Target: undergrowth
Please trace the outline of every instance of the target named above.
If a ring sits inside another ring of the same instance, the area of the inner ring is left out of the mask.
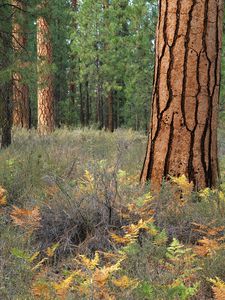
[[[0,218],[1,228],[0,251],[0,298],[13,300],[36,299],[138,300],[159,299],[225,299],[225,244],[224,240],[225,224],[225,195],[222,189],[214,190],[207,189],[197,193],[192,192],[192,184],[183,176],[179,178],[171,178],[171,183],[164,183],[160,194],[150,194],[148,185],[144,188],[139,185],[139,178],[146,142],[146,136],[130,131],[118,131],[114,134],[91,130],[70,130],[63,129],[46,138],[41,138],[34,132],[15,132],[13,146],[1,152],[0,177],[1,187],[0,194]],[[223,175],[223,148],[221,143],[221,166]]]

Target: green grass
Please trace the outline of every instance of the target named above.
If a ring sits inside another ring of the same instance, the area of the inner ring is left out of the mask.
[[[69,197],[73,197],[74,192],[77,181],[84,176],[85,170],[89,170],[93,174],[99,171],[99,163],[105,167],[95,176],[103,176],[104,172],[111,174],[109,170],[113,168],[121,169],[132,175],[140,172],[145,149],[146,139],[144,135],[130,131],[121,130],[112,135],[103,131],[87,130],[56,130],[51,136],[45,137],[41,137],[33,130],[29,132],[21,130],[13,132],[13,145],[7,149],[2,151],[0,157],[0,179],[1,185],[8,191],[8,206],[3,208],[0,216],[1,232],[0,246],[1,258],[0,277],[1,281],[0,294],[0,299],[26,299],[27,289],[31,279],[26,265],[23,261],[19,261],[11,254],[11,250],[15,247],[26,251],[31,252],[37,247],[37,243],[27,239],[23,235],[20,230],[11,225],[11,220],[9,214],[12,205],[28,209],[35,206],[46,207],[46,204],[53,206],[51,212],[47,212],[45,216],[47,227],[50,231],[49,233],[42,231],[43,243],[39,241],[41,247],[50,245],[52,241],[51,236],[55,237],[50,228],[59,226],[59,233],[56,228],[55,234],[61,236],[62,234],[60,230],[64,226],[65,216],[61,214],[62,206],[68,214],[71,214],[71,207],[69,204]],[[45,191],[50,187],[56,183],[60,183],[61,192],[53,198]],[[108,184],[113,179],[109,175],[104,184]],[[127,193],[127,201],[129,201],[129,190]],[[49,220],[51,225],[47,226],[47,224]],[[71,226],[69,220],[67,226]],[[87,210],[86,203],[84,209]],[[75,214],[71,218],[76,218]],[[56,221],[54,216],[58,216]],[[88,208],[92,211],[92,207]]]
[[[58,130],[50,136],[46,137],[39,137],[35,131],[25,132],[27,131],[14,131],[13,145],[1,153],[0,160],[0,179],[1,185],[5,187],[9,193],[12,203],[17,204],[29,204],[33,205],[41,195],[42,188],[45,183],[45,177],[59,177],[68,181],[76,179],[83,175],[84,171],[94,167],[97,162],[105,160],[108,166],[113,166],[118,163],[120,168],[132,174],[140,173],[141,168],[145,151],[146,139],[144,135],[130,131],[125,131],[121,130],[112,135],[103,131],[87,130],[70,130]]]

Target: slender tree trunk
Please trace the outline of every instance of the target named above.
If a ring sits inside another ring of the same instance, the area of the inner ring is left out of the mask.
[[[120,110],[121,112],[120,103],[121,100],[120,95],[117,100],[117,104],[116,102],[117,106],[117,113],[116,115],[117,121],[116,120],[117,128],[120,128]]]
[[[115,91],[114,94],[114,100],[113,119],[114,129],[117,129],[118,127],[118,116],[119,112],[118,107],[119,97],[118,92]]]
[[[85,125],[88,126],[89,126],[90,118],[90,105],[89,101],[90,103],[89,90],[89,84],[87,80],[85,84],[86,92],[86,98],[85,113],[86,111],[85,118]]]
[[[98,129],[100,130],[104,127],[103,116],[103,106],[102,93],[102,89],[100,77],[100,60],[98,56],[96,61],[97,71],[97,80],[96,97],[96,123],[98,123]]]
[[[31,125],[30,107],[29,96],[29,90],[28,86],[24,81],[23,74],[18,71],[13,74],[13,125],[17,127],[23,127],[29,129]],[[18,69],[22,69],[28,64],[24,61],[23,57],[25,57],[27,44],[27,39],[25,31],[25,18],[23,10],[27,9],[23,1],[16,0],[12,0],[12,4],[19,8],[14,8],[13,26],[12,31],[13,29],[13,43],[14,55],[17,61]]]
[[[84,108],[83,93],[82,88],[82,84],[81,82],[79,86],[80,90],[80,122],[82,127],[86,126],[85,125],[85,119]]]
[[[1,139],[1,148],[7,148],[11,143],[11,138],[12,116],[12,80],[6,78],[5,80],[0,82],[0,110],[1,134],[2,134]],[[0,59],[0,67],[1,71],[5,71],[10,65],[11,61],[11,36],[4,32],[0,32],[0,50],[1,54]],[[1,22],[6,22],[4,18],[4,21],[0,21],[1,25],[5,26]],[[9,30],[8,25],[6,29]]]
[[[153,189],[159,189],[163,179],[167,179],[171,176],[179,176],[184,175],[195,184],[196,189],[217,186],[219,175],[217,152],[217,134],[218,112],[221,60],[223,5],[223,0],[204,0],[200,1],[194,0],[160,0],[159,5],[159,16],[156,43],[156,59],[151,122],[148,146],[141,178],[142,183],[149,179]]]
[[[12,117],[12,105],[11,101],[12,93],[12,82],[8,82],[1,86],[0,85],[0,90],[2,105],[1,110],[2,108],[2,133],[1,148],[5,148],[9,146],[11,143],[11,137]]]
[[[102,87],[101,89],[100,96],[99,113],[99,129],[102,130],[104,126],[104,107],[103,100],[102,91]]]
[[[49,26],[46,19],[43,17],[39,17],[37,21],[37,44],[38,66],[38,130],[40,134],[48,134],[54,130],[54,116],[53,81],[51,73],[52,55],[52,47],[51,43]]]
[[[106,100],[107,112],[107,114],[105,122],[105,129],[108,131],[112,132],[114,131],[113,116],[113,95],[112,88],[108,93]],[[110,1],[108,0],[104,0],[103,3],[103,8],[105,11],[109,10],[110,6]],[[110,24],[108,16],[106,14],[105,19],[105,27],[108,28],[109,28]],[[107,42],[107,38],[104,47],[105,53],[109,52],[109,45]],[[111,85],[111,80],[107,83],[110,83]]]
[[[99,124],[99,118],[100,120],[99,115],[100,100],[100,96],[99,83],[97,83],[96,92],[96,104],[95,119],[95,123],[98,124]]]
[[[149,103],[149,99],[146,99],[144,112],[145,120],[145,124],[144,122],[145,128],[145,132],[148,133],[148,128],[149,124],[148,119],[149,112],[148,111]]]
[[[107,122],[107,130],[111,132],[115,131],[114,130],[114,119],[113,114],[114,116],[113,109],[113,93],[111,90],[108,95],[108,99],[106,100],[108,100],[107,105],[108,103],[108,112],[107,117],[108,115]]]
[[[70,61],[71,59],[70,68],[70,85],[69,83],[70,91],[70,97],[72,105],[75,106],[75,100],[76,92],[76,88],[78,88],[78,84],[76,87],[75,76],[76,78],[76,62],[75,64],[76,58],[74,54],[71,54],[71,56]],[[84,122],[83,117],[83,98],[82,99],[80,98],[80,105],[81,109],[80,116],[81,125],[83,126]],[[72,8],[71,6],[73,12],[76,12],[77,8],[78,1],[76,0],[72,0],[71,4]],[[77,24],[75,18],[72,23],[74,30],[77,30]],[[82,88],[81,83],[79,87],[80,91],[80,97],[83,97],[82,95]]]
[[[75,105],[75,98],[76,90],[76,86],[74,82],[71,82],[70,85],[70,96],[72,104]]]
[[[52,54],[54,58],[55,59],[54,60],[57,65],[58,72],[55,72],[53,81],[54,91],[53,97],[54,97],[54,126],[60,128],[61,124],[60,101],[61,102],[63,98],[62,92],[62,88],[63,82],[65,79],[63,72],[63,68],[62,64],[63,58],[61,55],[59,57],[58,53],[54,56],[54,50]],[[54,27],[55,31],[54,34],[55,38],[55,42],[56,44],[54,46],[56,51],[55,52],[59,52],[58,47],[60,45],[60,41],[61,27],[60,20],[57,18],[55,21]]]

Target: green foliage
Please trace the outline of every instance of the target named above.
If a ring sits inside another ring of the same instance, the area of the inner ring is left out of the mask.
[[[196,283],[194,286],[190,287],[185,286],[183,282],[178,282],[177,286],[173,287],[170,288],[168,292],[168,299],[176,299],[185,300],[190,299],[197,294],[199,286]]]
[[[141,299],[152,300],[154,296],[153,292],[154,290],[149,282],[147,282],[143,281],[140,285],[139,283],[138,289],[137,287],[136,292],[137,294],[139,299]]]
[[[128,126],[136,129],[145,128],[149,115],[151,89],[151,85],[149,80],[152,76],[153,71],[154,51],[154,30],[157,12],[154,5],[154,1],[132,1],[116,0],[109,2],[108,7],[104,7],[104,1],[100,0],[96,1],[91,0],[87,0],[80,4],[76,12],[74,12],[74,21],[77,25],[76,30],[71,32],[71,41],[72,57],[74,57],[74,64],[76,65],[75,80],[82,84],[88,81],[89,85],[89,93],[93,103],[97,103],[102,96],[106,102],[108,91],[114,91],[114,109],[120,126]],[[77,104],[79,109],[79,101]]]
[[[25,252],[17,248],[12,248],[11,253],[11,254],[17,258],[22,259],[26,261],[30,260],[29,259],[29,255]]]
[[[53,55],[53,63],[49,70],[52,74],[54,79],[54,89],[56,124],[60,126],[64,123],[68,126],[93,125],[100,128],[104,127],[107,121],[108,109],[107,99],[109,92],[113,94],[114,127],[130,127],[136,130],[143,129],[148,130],[152,86],[154,67],[154,61],[155,31],[158,11],[157,0],[136,0],[132,1],[124,0],[114,0],[106,2],[102,0],[95,1],[91,0],[79,1],[77,7],[73,7],[71,1],[55,0],[49,1],[45,7],[40,7],[38,0],[24,1],[27,5],[26,11],[15,10],[13,15],[24,28],[27,41],[26,49],[21,49],[20,53],[12,54],[12,47],[8,47],[7,55],[10,59],[10,63],[5,67],[0,69],[0,76],[1,82],[8,82],[13,72],[19,70],[23,77],[23,82],[29,86],[32,117],[32,125],[37,126],[37,83],[36,18],[41,15],[46,17],[50,26]],[[9,15],[8,22],[2,22],[1,29],[10,33],[12,24],[12,8],[8,4],[2,11],[3,19]],[[224,118],[224,81],[225,57],[223,49],[222,58],[222,70],[220,119],[222,125]],[[21,69],[20,61],[27,62]],[[0,38],[0,48],[2,43]]]
[[[174,238],[172,242],[168,248],[167,247],[167,251],[166,255],[169,259],[174,260],[175,260],[181,256],[185,254],[184,246],[180,244],[178,240]]]

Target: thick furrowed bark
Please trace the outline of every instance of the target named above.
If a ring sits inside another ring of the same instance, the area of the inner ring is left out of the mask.
[[[27,85],[22,83],[22,77],[20,73],[14,73],[13,76],[13,124],[14,126],[29,129],[31,124],[30,115],[29,91],[29,90]]]
[[[154,86],[152,104],[152,113],[148,146],[141,177],[142,184],[150,179],[152,189],[160,189],[163,178],[167,179],[171,176],[180,176],[184,174],[194,184],[197,189],[216,186],[219,178],[217,151],[217,138],[218,108],[220,76],[222,37],[223,0],[206,0],[202,1],[194,0],[161,0],[159,6],[159,16],[156,41],[156,57]]]
[[[37,21],[37,44],[38,66],[38,129],[40,134],[46,134],[52,132],[54,129],[54,114],[53,85],[53,81],[50,68],[52,63],[52,47],[50,37],[49,26],[45,18],[39,17]]]

